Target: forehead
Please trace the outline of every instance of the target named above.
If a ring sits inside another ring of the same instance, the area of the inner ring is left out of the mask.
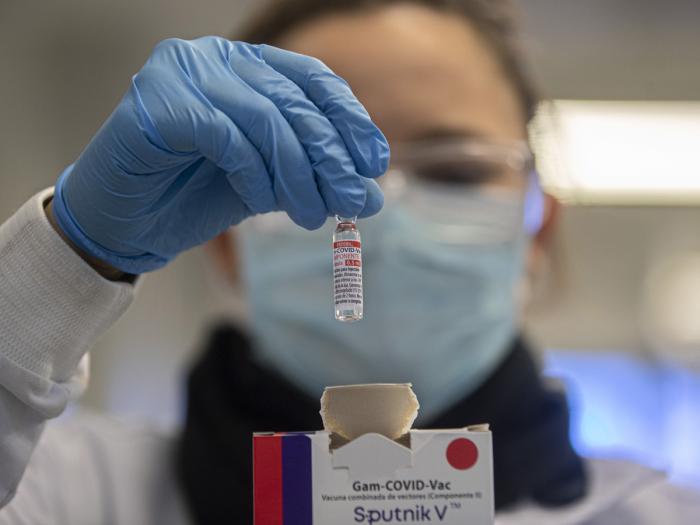
[[[473,135],[496,140],[516,140],[525,138],[525,122],[516,93],[498,61],[480,35],[463,17],[419,6],[406,4],[357,13],[326,16],[302,26],[289,33],[280,43],[282,47],[319,58],[349,82],[354,92],[392,143],[408,141],[445,134]]]

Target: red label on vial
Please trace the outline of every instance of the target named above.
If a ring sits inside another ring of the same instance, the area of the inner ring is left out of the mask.
[[[361,248],[361,241],[345,240],[343,241],[337,241],[333,243],[333,248],[349,248],[347,247]]]

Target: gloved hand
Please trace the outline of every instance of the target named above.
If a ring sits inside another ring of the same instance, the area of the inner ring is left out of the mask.
[[[384,199],[373,178],[385,173],[390,155],[387,142],[345,82],[316,59],[264,45],[258,46],[207,36],[194,41],[166,40],[158,45],[142,70],[134,76],[129,91],[74,165],[66,169],[57,182],[52,211],[60,228],[81,250],[127,273],[141,273],[162,267],[182,251],[206,241],[249,216],[276,210],[285,211],[294,222],[310,230],[320,227],[329,215],[368,216],[380,210]]]

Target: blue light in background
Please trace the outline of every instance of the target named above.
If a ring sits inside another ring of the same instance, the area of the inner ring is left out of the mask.
[[[545,375],[564,381],[572,414],[572,442],[581,455],[593,457],[624,458],[655,468],[666,470],[675,481],[700,487],[700,375],[680,366],[643,359],[629,354],[608,352],[552,351],[545,353]]]

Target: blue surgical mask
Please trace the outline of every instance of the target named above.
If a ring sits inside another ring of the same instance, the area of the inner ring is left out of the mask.
[[[257,218],[241,227],[244,268],[258,359],[271,366],[316,398],[327,385],[375,382],[411,382],[421,403],[421,417],[431,417],[476,389],[503,360],[517,332],[518,302],[515,295],[521,278],[527,236],[522,229],[522,196],[510,191],[493,192],[417,191],[400,203],[388,204],[378,216],[357,222],[363,238],[364,320],[352,324],[335,321],[332,306],[332,271],[330,245],[334,221],[314,233],[292,226],[285,217],[275,215]]]

